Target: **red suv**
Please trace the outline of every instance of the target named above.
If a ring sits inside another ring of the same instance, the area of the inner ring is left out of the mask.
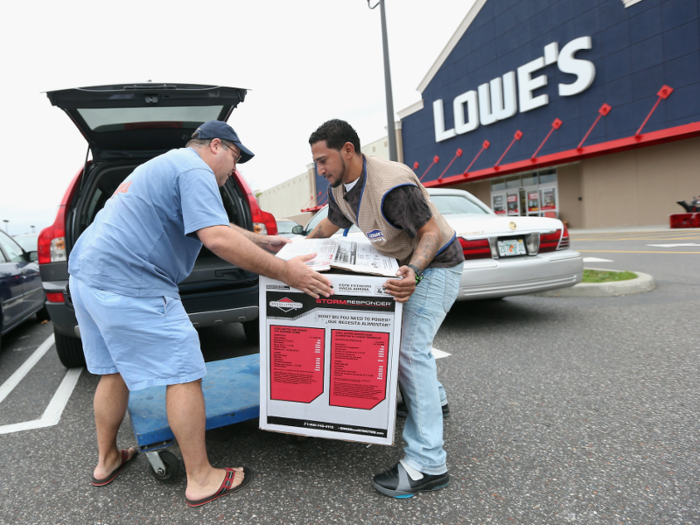
[[[87,140],[88,150],[85,162],[71,182],[60,205],[54,224],[41,232],[38,244],[38,255],[47,309],[54,326],[55,343],[59,358],[66,367],[84,366],[80,332],[71,301],[68,285],[68,261],[72,247],[122,181],[139,165],[171,149],[184,147],[193,131],[205,121],[216,119],[227,121],[232,112],[245,98],[246,90],[219,86],[146,83],[142,84],[99,86],[47,92],[51,103],[65,111]],[[179,285],[182,302],[196,328],[240,322],[249,341],[258,341],[258,276],[224,261],[203,247],[190,276]],[[277,234],[275,217],[261,210],[245,180],[237,171],[221,189],[221,197],[231,223],[261,234]]]

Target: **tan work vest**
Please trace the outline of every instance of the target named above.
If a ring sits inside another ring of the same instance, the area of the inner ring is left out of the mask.
[[[379,157],[364,156],[364,166],[365,182],[362,188],[358,209],[353,209],[344,199],[346,192],[344,184],[331,189],[332,196],[346,218],[358,226],[377,250],[384,255],[398,259],[400,265],[408,264],[418,242],[418,237],[412,238],[401,229],[394,227],[384,216],[382,210],[383,200],[387,193],[399,186],[406,185],[417,186],[421,191],[439,227],[442,238],[440,253],[455,239],[455,232],[441,215],[432,201],[427,191],[410,168],[403,164],[389,161]]]

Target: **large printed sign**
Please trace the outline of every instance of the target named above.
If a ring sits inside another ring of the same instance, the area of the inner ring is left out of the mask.
[[[547,188],[542,190],[542,210],[556,210],[556,205],[555,188]]]
[[[506,215],[505,195],[501,194],[496,195],[492,195],[492,208],[496,215]]]
[[[296,402],[309,403],[323,393],[324,334],[323,329],[283,326],[270,326],[270,392],[271,399]]]
[[[540,196],[539,191],[528,191],[527,195],[528,201],[528,212],[538,212],[540,208]]]
[[[335,406],[348,407],[362,409],[372,409],[386,398],[386,384],[387,356],[389,341],[389,334],[385,332],[377,332],[338,330],[332,330],[331,341],[332,354],[331,361],[331,374],[330,405]]]
[[[509,216],[516,216],[520,215],[520,208],[519,193],[508,193],[507,196],[507,208]]]
[[[443,99],[437,99],[433,103],[434,126],[436,143],[476,130],[480,124],[486,126],[512,117],[519,111],[523,113],[549,104],[549,97],[546,93],[533,97],[533,91],[547,85],[547,75],[531,76],[548,65],[556,63],[560,71],[576,76],[576,80],[568,84],[558,83],[558,96],[566,97],[578,94],[589,88],[595,79],[595,66],[591,61],[574,58],[576,51],[592,49],[591,36],[584,36],[571,41],[560,50],[556,41],[545,46],[543,55],[517,68],[517,90],[516,86],[516,72],[510,71],[479,86],[477,90],[470,90],[453,99],[454,128],[445,129]]]
[[[261,374],[260,425],[261,429],[311,436],[389,445],[393,443],[395,416],[402,305],[386,294],[382,285],[388,278],[366,275],[343,275],[330,273],[326,275],[334,286],[335,296],[315,299],[280,282],[260,277]]]

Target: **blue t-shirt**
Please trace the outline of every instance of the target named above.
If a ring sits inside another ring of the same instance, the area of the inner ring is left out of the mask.
[[[229,224],[214,173],[194,149],[186,148],[171,151],[153,159],[138,167],[126,178],[76,243],[70,255],[69,273],[92,287],[128,296],[139,297],[167,296],[179,297],[177,284],[190,274],[202,245],[195,232],[202,228]]]

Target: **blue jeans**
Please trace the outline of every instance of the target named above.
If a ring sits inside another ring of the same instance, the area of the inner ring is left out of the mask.
[[[408,412],[403,434],[406,444],[404,461],[416,470],[429,475],[438,475],[447,472],[446,454],[443,448],[443,422],[441,406],[446,400],[444,390],[438,381],[436,363],[431,351],[434,338],[447,313],[456,299],[462,274],[462,263],[452,268],[429,268],[425,270],[423,279],[403,308],[402,338],[399,362],[399,380]]]

